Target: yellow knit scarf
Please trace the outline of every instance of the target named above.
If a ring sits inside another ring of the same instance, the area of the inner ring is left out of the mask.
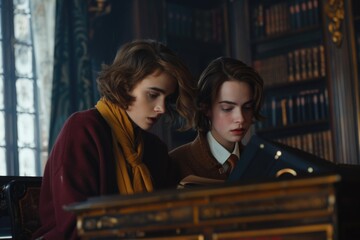
[[[116,160],[116,166],[118,187],[121,194],[131,194],[145,191],[150,192],[153,190],[153,186],[150,173],[146,165],[142,163],[143,143],[140,130],[137,135],[138,144],[136,146],[134,128],[126,112],[121,108],[102,97],[95,106],[110,126],[112,130],[114,153]],[[126,161],[131,166],[132,172],[132,182],[128,172]]]

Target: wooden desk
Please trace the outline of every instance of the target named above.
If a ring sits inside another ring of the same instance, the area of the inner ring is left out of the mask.
[[[360,229],[358,223],[340,224],[338,187],[342,180],[340,175],[335,174],[308,178],[298,178],[265,182],[243,184],[221,185],[207,188],[187,189],[140,194],[129,196],[109,196],[89,199],[88,201],[67,206],[66,209],[77,214],[77,225],[80,236],[84,239],[166,239],[173,240],[177,239],[252,240],[318,240],[353,239],[347,236],[356,236],[356,229]],[[352,200],[348,198],[347,204],[353,204]]]

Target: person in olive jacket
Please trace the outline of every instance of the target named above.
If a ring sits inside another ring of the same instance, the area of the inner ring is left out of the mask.
[[[177,111],[187,121],[183,129],[190,128],[193,116],[195,87],[189,70],[176,54],[162,43],[151,40],[136,40],[122,46],[111,65],[105,67],[100,73],[97,80],[101,97],[94,108],[74,113],[65,123],[59,135],[49,156],[44,173],[40,197],[40,217],[42,225],[33,236],[34,239],[79,239],[76,228],[76,216],[72,213],[64,210],[63,206],[76,202],[84,201],[90,197],[112,194],[132,194],[142,192],[150,192],[157,189],[174,188],[179,180],[178,176],[169,159],[167,146],[156,136],[150,133],[149,129],[167,112]]]

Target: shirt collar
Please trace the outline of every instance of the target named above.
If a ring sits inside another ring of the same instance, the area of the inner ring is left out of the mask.
[[[239,159],[240,153],[240,151],[238,142],[235,143],[235,146],[233,152],[231,153],[226,149],[219,143],[217,141],[212,135],[210,131],[208,131],[207,136],[207,142],[208,140],[210,150],[215,159],[221,164],[224,164],[231,154],[235,154]]]

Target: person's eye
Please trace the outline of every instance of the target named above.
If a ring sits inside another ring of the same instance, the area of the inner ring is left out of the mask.
[[[228,112],[232,111],[233,107],[221,107],[221,110],[224,112]]]
[[[148,92],[148,97],[151,99],[156,99],[159,95],[159,93],[157,92]]]

